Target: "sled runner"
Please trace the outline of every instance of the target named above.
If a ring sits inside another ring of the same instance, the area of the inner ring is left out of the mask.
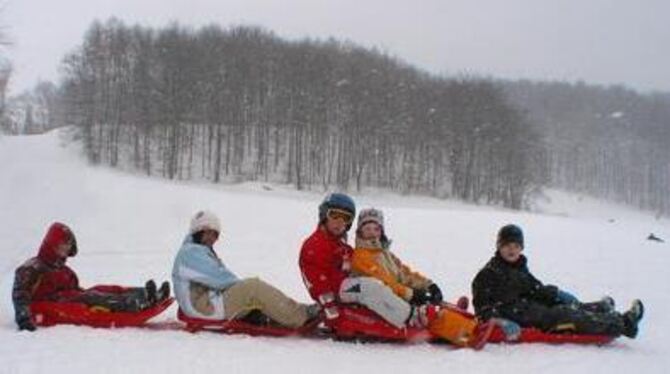
[[[242,320],[212,320],[196,318],[187,316],[179,308],[178,313],[178,319],[185,324],[184,329],[189,332],[208,331],[229,334],[245,334],[253,336],[272,336],[277,337],[300,336],[317,336],[321,319],[317,319],[299,328],[290,328],[272,324],[256,324]]]
[[[504,334],[500,328],[495,328],[492,333],[489,339],[488,343],[527,343],[572,344],[585,344],[604,345],[613,341],[615,337],[603,335],[595,335],[564,333],[547,333],[534,328],[523,328],[519,339],[515,341],[507,341]]]
[[[30,305],[31,313],[37,326],[51,326],[61,324],[83,325],[87,326],[105,328],[141,326],[150,319],[161,313],[169,307],[173,302],[174,298],[168,298],[148,308],[137,312],[112,312],[104,308],[73,302],[35,302]]]
[[[179,309],[178,314],[178,319],[185,324],[184,329],[189,332],[208,331],[229,334],[245,334],[253,336],[296,337],[313,337],[332,338],[338,340],[373,341],[402,343],[441,342],[441,340],[431,334],[428,330],[420,328],[407,328],[399,329],[380,318],[375,313],[364,308],[353,305],[339,308],[341,314],[338,318],[326,321],[319,319],[313,321],[302,327],[295,329],[269,324],[260,325],[241,320],[210,320],[188,317]],[[472,348],[477,349],[484,345],[492,329],[482,336],[485,338]]]

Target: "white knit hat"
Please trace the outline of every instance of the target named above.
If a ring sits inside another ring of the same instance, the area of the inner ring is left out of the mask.
[[[213,230],[219,233],[221,232],[221,225],[219,220],[217,216],[213,213],[209,211],[204,210],[199,212],[191,219],[190,228],[190,234],[193,234],[203,230],[208,229]]]
[[[359,213],[357,225],[357,229],[359,229],[366,224],[371,222],[375,222],[383,228],[384,226],[384,219],[382,211],[374,208],[367,208],[369,209],[364,209]]]

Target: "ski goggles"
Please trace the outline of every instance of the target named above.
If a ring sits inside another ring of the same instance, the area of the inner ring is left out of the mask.
[[[328,209],[327,216],[327,217],[332,220],[342,219],[346,225],[352,223],[353,219],[353,214],[345,210],[334,208]]]

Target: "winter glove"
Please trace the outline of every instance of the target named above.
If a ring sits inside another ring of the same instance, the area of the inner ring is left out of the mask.
[[[556,303],[558,300],[558,288],[553,285],[544,285],[538,284],[535,288],[531,299],[539,301],[543,303]]]
[[[520,325],[510,320],[502,318],[495,318],[491,320],[491,321],[501,328],[505,336],[506,341],[514,341],[518,340],[521,334],[521,329]]]
[[[557,296],[557,301],[562,304],[575,304],[579,303],[579,300],[572,294],[568,292],[558,289]]]
[[[434,283],[432,283],[427,289],[429,293],[430,300],[428,301],[432,304],[438,305],[442,303],[443,299],[443,296],[441,291],[439,287]]]
[[[428,291],[423,289],[414,289],[413,292],[412,297],[409,301],[411,305],[422,305],[426,304],[431,300]]]
[[[19,328],[19,330],[35,331],[36,329],[35,325],[33,323],[29,317],[25,318],[21,318],[17,320],[17,324]]]

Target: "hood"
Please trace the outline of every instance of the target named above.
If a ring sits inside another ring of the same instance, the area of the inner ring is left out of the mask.
[[[59,256],[57,252],[58,246],[72,242],[72,247],[67,257],[72,257],[76,255],[77,251],[77,245],[74,235],[68,226],[59,222],[55,222],[49,227],[48,231],[43,240],[38,253],[38,258],[48,263],[65,262],[66,259]]]

